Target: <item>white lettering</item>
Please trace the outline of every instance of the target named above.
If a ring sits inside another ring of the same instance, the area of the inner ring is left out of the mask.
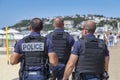
[[[37,43],[39,42],[35,43],[22,43],[22,51],[44,51],[44,43],[42,42]]]

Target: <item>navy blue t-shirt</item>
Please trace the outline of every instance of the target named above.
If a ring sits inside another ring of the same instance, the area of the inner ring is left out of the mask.
[[[80,54],[79,50],[80,52],[82,48],[81,43],[79,40],[75,42],[73,48],[72,54],[77,55],[79,56]],[[105,56],[109,56],[109,52],[107,46],[105,46],[105,54],[104,52]],[[96,38],[93,34],[89,34],[84,37],[88,38]]]
[[[56,67],[52,67],[51,65],[50,69],[52,70],[57,72],[59,70],[56,69],[63,69],[59,72],[58,73],[60,74],[58,75],[63,75],[64,71],[65,64],[61,63],[59,63]],[[72,47],[75,41],[73,37],[70,35],[68,38],[70,47]],[[65,32],[64,29],[58,28],[60,29],[55,29],[54,32]],[[46,37],[49,39],[50,39],[50,35],[49,33]],[[69,52],[69,51],[68,50],[68,52]],[[56,70],[57,70],[57,71],[56,71]]]
[[[14,48],[14,52],[19,53],[17,54],[22,54],[22,43],[23,39],[21,39],[15,44]],[[53,52],[54,52],[53,44],[52,43],[50,39],[47,39],[46,46],[48,50],[48,53]],[[29,35],[34,36],[41,36],[40,33],[36,32],[31,32],[31,34]]]

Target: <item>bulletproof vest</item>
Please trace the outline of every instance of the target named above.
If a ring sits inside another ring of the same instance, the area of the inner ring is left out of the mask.
[[[104,71],[105,55],[104,54],[105,49],[105,45],[104,41],[99,39],[93,38],[82,38],[84,39],[80,39],[80,41],[82,49],[79,51],[80,55],[77,62],[76,67],[76,71],[75,69],[77,78],[80,74],[81,73],[86,73],[90,74],[88,73],[93,74],[102,74]]]
[[[70,46],[68,38],[69,38],[69,34],[66,32],[51,32],[50,34],[50,38],[52,41],[54,48],[55,52],[57,55],[59,59],[59,62],[65,63],[66,64],[69,58],[71,49],[71,46]]]
[[[47,54],[46,50],[47,52],[46,47],[46,38],[41,36],[28,36],[24,38],[22,44],[22,53],[23,51],[22,56],[23,54],[21,61],[21,67],[22,71],[35,70],[34,67],[38,67],[39,68],[43,65],[45,65],[47,58]]]

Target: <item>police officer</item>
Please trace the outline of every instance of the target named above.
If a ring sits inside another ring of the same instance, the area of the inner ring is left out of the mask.
[[[25,37],[17,42],[14,47],[14,51],[10,58],[10,63],[13,65],[18,64],[20,62],[21,64],[19,74],[20,72],[19,77],[20,79],[18,80],[46,80],[47,78],[48,68],[47,70],[48,56],[49,58],[49,62],[50,62],[52,66],[56,66],[58,61],[56,54],[54,52],[53,45],[51,41],[51,40],[45,38],[40,35],[40,31],[42,30],[43,26],[42,20],[38,18],[34,18],[34,20],[33,18],[30,24],[30,29],[31,33],[30,35]]]
[[[56,80],[57,77],[57,80],[62,80],[64,72],[65,66],[69,58],[71,51],[71,49],[75,41],[74,40],[72,36],[68,33],[64,31],[64,23],[62,18],[58,17],[54,19],[53,23],[54,29],[55,27],[54,31],[47,35],[47,38],[51,39],[55,50],[56,55],[57,54],[59,61],[59,62],[58,66],[53,68],[51,66],[51,70],[53,71],[54,80]]]
[[[74,45],[72,53],[66,67],[64,74],[63,80],[67,80],[70,74],[71,74],[74,67],[75,65],[75,80],[103,80],[103,77],[106,78],[105,80],[108,78],[108,75],[103,76],[103,73],[107,73],[108,71],[109,56],[109,52],[106,45],[103,40],[98,39],[92,34],[95,32],[96,26],[94,22],[89,20],[85,22],[84,22],[81,29],[82,33],[82,37],[83,36],[81,39],[74,43]]]

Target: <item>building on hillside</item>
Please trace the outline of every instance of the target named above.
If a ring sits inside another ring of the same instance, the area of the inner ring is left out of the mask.
[[[102,32],[106,32],[110,31],[111,32],[113,28],[113,27],[109,25],[105,25],[102,27],[97,27],[95,32],[102,33]]]
[[[119,21],[117,25],[118,29],[118,33],[120,33],[120,23]]]
[[[73,20],[64,20],[64,27],[67,28],[73,28],[74,22]]]

